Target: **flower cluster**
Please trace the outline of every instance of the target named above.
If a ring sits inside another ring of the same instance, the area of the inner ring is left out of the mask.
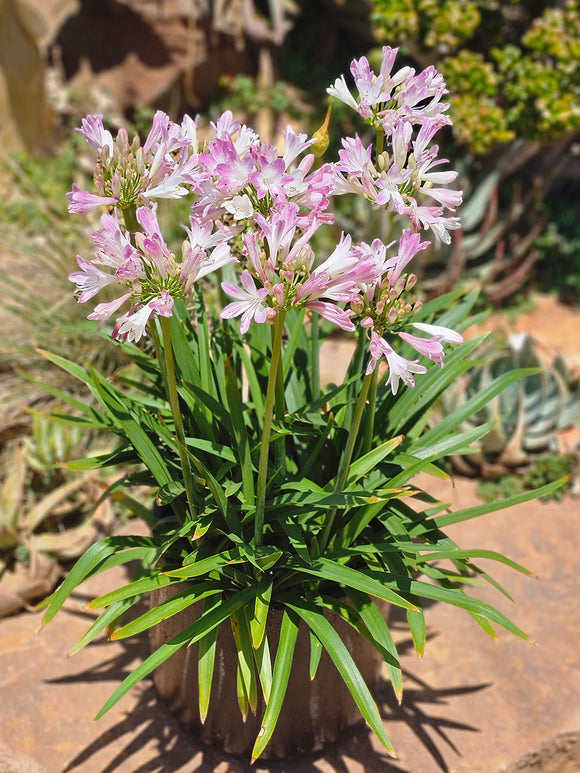
[[[311,148],[315,140],[286,128],[283,152],[235,120],[228,110],[212,125],[213,136],[198,149],[197,122],[187,116],[177,125],[159,111],[144,145],[120,129],[115,139],[103,126],[101,115],[85,118],[80,130],[97,154],[95,181],[97,195],[74,188],[68,195],[70,212],[82,213],[104,205],[111,211],[101,216],[102,229],[94,234],[95,257],[88,263],[78,256],[79,270],[69,277],[77,285],[79,302],[87,301],[105,286],[117,286],[119,293],[114,300],[99,304],[89,317],[103,321],[127,307],[115,320],[113,337],[139,341],[153,315],[171,316],[174,299],[185,297],[198,279],[232,262],[239,268],[239,284],[222,282],[223,291],[234,300],[221,310],[221,318],[241,317],[241,333],[246,333],[252,325],[283,320],[285,314],[303,307],[348,331],[358,330],[369,339],[368,374],[382,358],[388,363],[390,388],[396,394],[400,380],[413,387],[414,375],[427,370],[418,360],[408,361],[391,346],[398,338],[441,366],[443,362],[443,342],[459,343],[462,336],[447,328],[414,321],[420,305],[412,293],[417,277],[406,272],[407,264],[430,243],[421,239],[421,231],[430,229],[440,241],[450,242],[449,232],[459,227],[458,218],[444,214],[461,204],[461,192],[442,187],[454,181],[456,172],[437,170],[446,160],[437,158],[438,146],[430,144],[436,132],[449,122],[441,98],[446,91],[442,77],[431,67],[418,74],[406,67],[391,75],[397,50],[385,46],[380,74],[374,74],[364,56],[350,65],[359,97],[350,94],[343,76],[327,91],[357,111],[377,132],[377,150],[365,146],[359,137],[344,138],[337,162],[319,165]],[[329,256],[316,254],[316,232],[334,222],[330,204],[333,197],[347,193],[360,195],[408,221],[394,252],[379,240],[354,245],[349,234],[343,234]],[[155,198],[175,198],[192,193],[190,224],[178,258],[164,241],[156,214]],[[117,216],[120,210],[124,216],[124,229]]]

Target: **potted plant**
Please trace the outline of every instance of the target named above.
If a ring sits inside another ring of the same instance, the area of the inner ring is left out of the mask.
[[[495,623],[524,638],[525,634],[497,610],[463,591],[462,581],[475,575],[494,582],[474,561],[482,556],[520,567],[495,552],[459,549],[443,531],[446,525],[512,504],[513,499],[452,514],[412,484],[418,471],[445,475],[439,463],[450,453],[465,453],[489,426],[456,432],[461,423],[522,373],[516,370],[501,376],[433,426],[427,409],[466,369],[477,342],[460,343],[475,297],[456,293],[422,305],[413,293],[416,279],[406,266],[428,243],[421,230],[446,243],[459,221],[445,212],[459,206],[461,193],[444,187],[457,173],[441,169],[433,136],[448,121],[443,78],[434,70],[393,69],[397,50],[384,47],[380,74],[373,73],[364,57],[350,65],[358,93],[353,97],[343,76],[327,91],[357,112],[376,133],[375,150],[358,137],[344,138],[336,162],[321,163],[328,141],[326,124],[311,138],[287,128],[281,151],[224,112],[212,125],[212,137],[198,143],[197,122],[186,116],[178,126],[158,111],[144,145],[121,128],[114,139],[98,115],[87,117],[80,130],[96,153],[95,194],[73,188],[68,209],[78,214],[106,206],[93,238],[95,257],[70,276],[84,303],[106,288],[114,294],[88,314],[102,325],[115,316],[111,334],[133,361],[136,373],[108,380],[95,370],[47,353],[48,358],[85,383],[100,407],[75,401],[78,423],[119,436],[117,450],[78,466],[137,465],[115,485],[150,485],[159,517],[150,537],[111,536],[89,548],[47,602],[44,622],[49,622],[78,583],[112,566],[138,561],[136,578],[90,603],[103,611],[73,650],[79,650],[106,629],[114,639],[154,630],[152,653],[119,686],[98,715],[108,710],[138,681],[159,668],[158,687],[185,720],[202,727],[200,736],[229,750],[281,756],[311,750],[332,739],[357,709],[388,749],[392,749],[365,677],[372,683],[375,666],[356,664],[354,637],[370,646],[385,663],[396,694],[402,695],[402,675],[397,651],[380,605],[384,602],[404,608],[418,653],[425,646],[424,598],[461,606],[490,634]],[[341,195],[360,196],[389,211],[402,224],[395,241],[353,244],[350,235],[333,231],[332,200]],[[320,384],[319,357],[324,328],[336,326],[358,341],[343,384]],[[175,253],[166,242],[157,215],[156,198],[173,199],[192,196],[186,239]],[[340,674],[350,706],[336,711],[327,731],[314,703],[324,698]],[[154,597],[149,610],[130,620],[126,614],[145,594]],[[186,661],[188,674],[171,676],[171,663]],[[284,721],[285,695],[298,709]],[[453,346],[443,369],[444,343]]]

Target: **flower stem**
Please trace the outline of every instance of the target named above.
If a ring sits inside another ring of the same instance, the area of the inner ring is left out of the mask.
[[[355,410],[350,429],[346,446],[340,463],[339,472],[333,493],[341,492],[345,486],[357,438],[369,391],[373,378],[372,374],[368,374],[364,380]],[[322,554],[328,545],[330,534],[337,512],[337,507],[329,512],[325,522],[323,532],[319,544],[319,554]]]
[[[183,478],[190,515],[193,520],[197,516],[196,509],[194,505],[195,497],[192,472],[189,457],[187,453],[184,429],[177,388],[175,365],[170,329],[170,318],[161,316],[160,318],[163,340],[163,349],[165,364],[165,372],[168,397],[174,421],[179,450],[180,460],[183,474]]]
[[[256,499],[256,511],[254,529],[254,541],[256,547],[260,546],[263,540],[264,516],[270,439],[275,400],[275,391],[278,374],[278,364],[280,360],[284,322],[286,314],[285,310],[280,310],[276,319],[272,347],[272,352],[266,397],[264,423],[260,451]]]
[[[137,220],[136,215],[136,204],[132,204],[122,209],[125,227],[131,234],[137,233],[136,232],[141,230],[140,224]]]
[[[370,451],[371,447],[374,430],[374,426],[378,380],[378,368],[375,368],[372,373],[372,379],[370,385],[368,396],[368,418],[365,424],[362,451],[362,455]]]

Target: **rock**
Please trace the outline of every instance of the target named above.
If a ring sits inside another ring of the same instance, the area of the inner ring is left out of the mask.
[[[44,66],[39,42],[45,31],[43,20],[29,5],[21,0],[0,0],[0,155],[16,150],[39,151],[48,141],[50,133],[50,113],[46,104],[44,84]]]

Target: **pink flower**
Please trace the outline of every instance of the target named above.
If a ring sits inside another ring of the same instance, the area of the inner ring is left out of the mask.
[[[355,327],[350,318],[352,312],[344,310],[335,304],[322,301],[312,301],[306,304],[306,307],[346,331],[354,331]]]
[[[400,237],[398,253],[395,257],[388,260],[385,267],[388,271],[388,277],[391,288],[395,285],[400,276],[407,265],[418,252],[428,247],[431,242],[421,242],[420,234],[412,233],[409,229],[405,229]]]
[[[397,354],[388,343],[373,330],[371,333],[371,341],[369,346],[370,356],[371,354],[366,373],[368,374],[373,372],[379,359],[384,356],[387,361],[389,369],[389,376],[386,383],[390,386],[393,395],[397,395],[399,380],[402,380],[407,386],[414,387],[415,383],[413,374],[419,374],[426,373],[427,369],[416,361],[409,361]]]
[[[109,318],[114,313],[127,301],[131,298],[131,293],[126,293],[118,298],[106,303],[102,303],[97,305],[91,314],[88,315],[88,319],[94,320],[98,320],[102,322]]]
[[[453,329],[439,325],[423,323],[412,323],[413,327],[432,336],[436,336],[441,340],[450,343],[459,344],[463,342],[463,336]]]
[[[267,309],[263,304],[268,295],[268,290],[264,288],[257,288],[252,277],[248,271],[244,270],[241,277],[241,281],[244,289],[227,282],[222,282],[222,287],[227,294],[239,300],[229,304],[221,311],[220,316],[224,318],[242,317],[240,328],[241,333],[246,333],[253,319],[257,323],[264,323],[267,318]]]
[[[81,123],[81,127],[75,130],[81,132],[89,145],[96,151],[100,151],[103,147],[107,147],[110,155],[112,155],[113,149],[113,138],[110,132],[103,127],[103,117],[101,113],[94,115],[90,115],[82,119]]]
[[[81,271],[71,273],[68,278],[74,283],[81,292],[78,299],[79,303],[83,303],[95,296],[101,289],[107,285],[117,281],[116,277],[101,271],[96,265],[87,263],[79,256],[77,256],[77,261]]]
[[[77,185],[73,184],[73,190],[65,195],[69,199],[68,210],[70,214],[84,214],[99,207],[118,204],[119,199],[114,197],[99,196],[79,189]]]
[[[437,337],[431,338],[423,338],[401,331],[398,334],[401,339],[408,343],[419,353],[427,357],[436,363],[439,367],[443,367],[444,353],[442,345]]]
[[[283,186],[292,181],[292,177],[285,172],[286,166],[283,158],[277,158],[270,163],[262,156],[260,156],[260,170],[253,172],[250,176],[250,181],[255,188],[258,199],[262,199],[267,193],[285,200],[286,196]]]
[[[131,342],[131,341],[138,342],[144,334],[148,323],[151,316],[154,312],[154,308],[149,303],[139,308],[136,312],[126,314],[118,319],[113,330],[112,337],[122,341]]]
[[[174,303],[173,298],[167,290],[162,290],[159,297],[151,300],[148,305],[158,314],[165,317],[171,317]]]

